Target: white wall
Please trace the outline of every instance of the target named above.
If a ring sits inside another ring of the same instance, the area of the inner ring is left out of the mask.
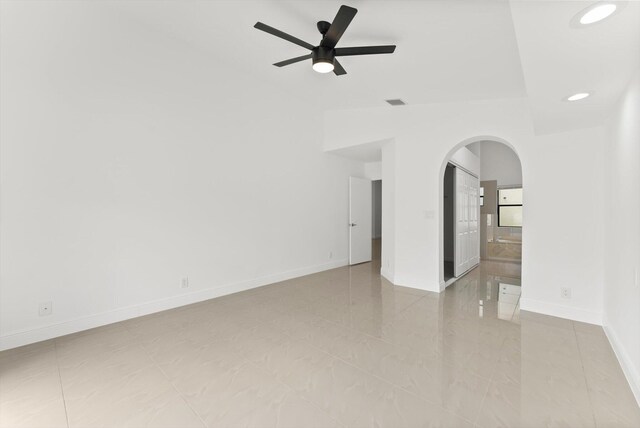
[[[480,180],[485,181],[496,180],[499,186],[522,185],[522,170],[520,160],[514,151],[509,147],[501,143],[492,141],[484,141],[477,144],[480,152]]]
[[[33,6],[28,1],[3,4],[0,25],[1,194],[0,349],[10,347],[319,270],[347,264],[348,175],[363,176],[363,163],[324,154],[316,123],[318,112],[305,100],[237,70],[224,68],[212,54],[195,50],[170,37],[134,24],[100,4],[44,2]],[[39,302],[53,301],[53,315],[38,317]],[[180,289],[180,279],[189,276],[190,288]]]
[[[640,403],[640,168],[640,72],[636,72],[635,76],[621,100],[616,111],[609,120],[607,130],[606,185],[605,242],[604,255],[606,263],[604,306],[604,321],[605,329],[619,358],[639,403]]]
[[[524,208],[523,249],[523,285],[522,308],[593,323],[601,323],[603,270],[602,252],[603,234],[603,212],[593,208],[602,206],[604,200],[602,155],[603,129],[596,128],[540,137],[534,135],[530,116],[526,101],[514,99],[493,101],[406,106],[401,109],[366,109],[328,112],[325,117],[325,149],[330,150],[387,138],[395,138],[394,145],[383,152],[383,214],[391,210],[387,204],[395,203],[394,219],[383,217],[383,231],[390,234],[391,225],[384,226],[387,221],[393,221],[394,251],[385,251],[388,240],[383,241],[384,262],[394,267],[393,283],[438,292],[442,276],[442,182],[446,160],[460,147],[470,142],[490,139],[510,143],[522,160],[523,184],[527,190],[527,204]],[[581,213],[569,222],[559,221],[558,212]],[[560,287],[572,287],[572,300],[561,299]],[[387,159],[392,159],[393,183],[387,179]],[[558,183],[573,191],[568,194],[558,191]],[[393,190],[393,198],[386,195]]]
[[[396,176],[395,141],[392,140],[382,145],[382,232],[383,242],[381,250],[381,275],[391,282],[395,283],[394,273],[396,256],[395,252],[396,242]]]
[[[481,162],[480,157],[475,154],[470,150],[466,147],[460,147],[456,152],[452,154],[449,160],[452,163],[464,169],[478,177],[480,176]]]
[[[378,162],[368,162],[364,164],[365,177],[374,180],[382,180],[382,162],[380,161]]]

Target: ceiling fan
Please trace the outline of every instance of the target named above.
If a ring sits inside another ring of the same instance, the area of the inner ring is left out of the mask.
[[[357,9],[342,5],[332,23],[321,21],[317,22],[317,27],[323,38],[318,46],[313,45],[258,21],[253,27],[308,49],[312,53],[279,62],[273,65],[280,67],[311,59],[314,70],[320,73],[328,73],[332,71],[337,75],[345,75],[346,71],[335,57],[361,55],[384,54],[392,54],[396,47],[395,45],[352,47],[336,48],[336,45],[357,13]]]

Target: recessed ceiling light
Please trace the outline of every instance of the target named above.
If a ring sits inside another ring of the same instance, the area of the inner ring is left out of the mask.
[[[582,10],[573,17],[570,23],[570,26],[576,28],[583,28],[599,22],[610,16],[615,12],[619,11],[627,4],[623,0],[622,2],[600,1]]]
[[[617,8],[616,4],[610,3],[603,3],[591,8],[585,13],[584,13],[580,19],[580,24],[586,25],[594,23],[602,20],[614,13]]]
[[[583,93],[577,93],[566,98],[567,101],[576,101],[584,99],[590,96],[590,93],[586,92],[581,92]]]

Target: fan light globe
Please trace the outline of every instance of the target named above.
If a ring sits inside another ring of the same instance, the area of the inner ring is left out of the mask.
[[[334,67],[333,63],[329,62],[322,61],[318,61],[313,64],[313,70],[319,73],[329,73],[333,71]]]

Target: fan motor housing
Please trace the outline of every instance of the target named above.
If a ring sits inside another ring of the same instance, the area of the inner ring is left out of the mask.
[[[315,64],[319,62],[325,62],[333,64],[335,56],[335,51],[333,48],[329,48],[321,46],[317,46],[312,51],[312,63]]]

